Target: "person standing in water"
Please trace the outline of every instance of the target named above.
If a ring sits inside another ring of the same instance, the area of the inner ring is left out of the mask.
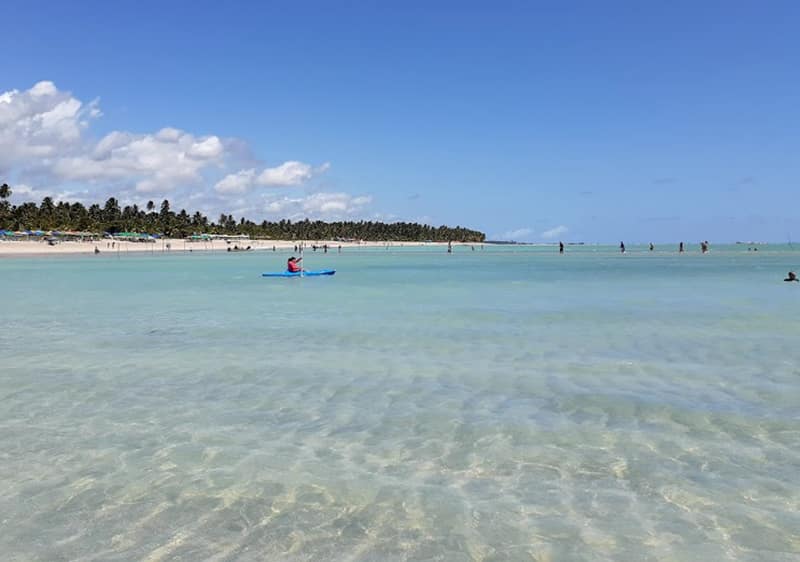
[[[624,254],[626,250],[625,247],[624,242],[621,241],[620,244],[620,252]]]
[[[704,254],[708,252],[708,241],[705,241],[701,242],[701,252]]]
[[[649,245],[649,251],[654,251],[654,244],[651,242]]]
[[[447,253],[452,253],[452,242],[450,241],[448,241]]]
[[[564,245],[562,241],[560,241],[559,244],[559,254],[564,254]]]
[[[684,243],[682,242],[680,242],[679,247],[679,253],[683,253],[684,251]]]

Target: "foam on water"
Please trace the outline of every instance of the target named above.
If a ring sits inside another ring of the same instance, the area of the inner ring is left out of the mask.
[[[452,254],[407,249],[307,256],[308,267],[336,267],[334,278],[262,279],[259,272],[281,268],[285,254],[144,256],[0,261],[3,308],[0,336],[0,551],[7,560],[800,560],[800,359],[799,286],[779,281],[800,256],[789,249],[751,253],[730,246],[706,255],[635,251],[621,257],[611,249],[586,247],[558,257],[551,248],[493,248]]]

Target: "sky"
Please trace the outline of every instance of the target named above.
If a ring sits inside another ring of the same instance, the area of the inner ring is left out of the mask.
[[[9,182],[15,203],[44,198],[101,203],[113,195],[124,205],[169,199],[173,209],[201,210],[215,220],[222,211],[254,220],[298,219],[411,221],[477,228],[493,239],[539,242],[785,241],[800,238],[800,3],[792,1],[679,1],[307,2],[114,1],[53,2],[5,0],[0,6],[3,29],[0,57],[0,182]]]

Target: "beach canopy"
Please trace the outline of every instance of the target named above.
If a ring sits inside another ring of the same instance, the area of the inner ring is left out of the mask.
[[[154,237],[146,233],[130,232],[119,232],[113,235],[116,238],[131,239],[135,239],[139,240],[144,239],[151,239]]]

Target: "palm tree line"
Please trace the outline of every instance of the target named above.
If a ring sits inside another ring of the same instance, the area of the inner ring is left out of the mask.
[[[98,232],[96,233],[142,232],[180,238],[195,234],[246,234],[253,238],[285,239],[289,240],[358,239],[372,241],[392,240],[403,241],[447,241],[484,242],[485,233],[461,227],[433,226],[423,224],[403,222],[387,223],[371,221],[338,221],[330,222],[305,220],[293,222],[289,220],[254,222],[244,217],[238,218],[222,213],[215,223],[199,211],[192,214],[183,209],[177,212],[173,211],[168,200],[163,200],[157,211],[155,202],[149,200],[143,208],[135,204],[121,207],[117,199],[110,196],[103,206],[92,204],[88,208],[79,202],[71,203],[64,201],[54,202],[51,197],[45,197],[38,207],[33,201],[12,206],[8,200],[12,192],[10,187],[5,183],[0,186],[0,229],[19,231],[28,230]]]

